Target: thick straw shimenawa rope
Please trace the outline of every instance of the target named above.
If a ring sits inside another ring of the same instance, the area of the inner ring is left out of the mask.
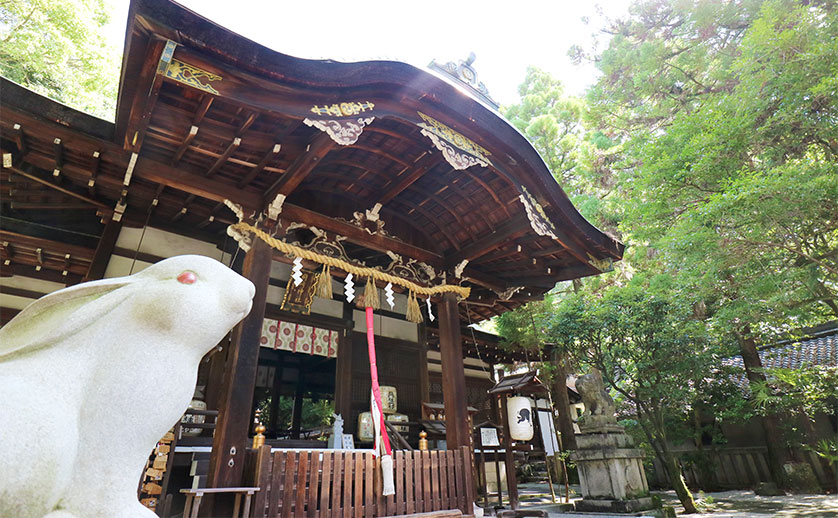
[[[432,296],[444,293],[455,293],[465,300],[469,296],[471,288],[447,284],[430,287],[421,286],[406,279],[389,274],[373,268],[359,267],[337,258],[324,255],[284,242],[273,237],[261,230],[245,222],[240,222],[231,226],[231,228],[240,232],[250,232],[275,249],[286,254],[293,255],[328,266],[338,268],[357,277],[366,277],[399,285],[410,290],[415,294],[427,296]]]

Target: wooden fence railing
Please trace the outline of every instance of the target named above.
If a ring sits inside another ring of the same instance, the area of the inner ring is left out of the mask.
[[[765,447],[759,446],[752,447],[729,447],[707,448],[704,452],[712,464],[712,471],[715,478],[714,485],[723,488],[737,489],[742,488],[752,488],[760,482],[771,480]],[[693,487],[702,487],[702,481],[698,468],[684,460],[689,455],[695,455],[695,447],[679,447],[673,449],[676,456],[681,457],[684,477],[687,484]],[[821,484],[827,486],[830,482],[828,477],[819,458],[813,453],[809,451],[801,451],[797,454],[811,465],[814,473]],[[653,458],[654,470],[646,473],[652,486],[670,486],[669,477],[657,459]]]
[[[256,450],[248,450],[246,483],[262,488],[254,497],[254,516],[268,518],[304,517],[319,518],[352,516],[357,517],[393,516],[452,509],[460,509],[465,516],[473,513],[474,491],[470,450],[466,447],[455,450],[431,451],[394,451],[395,495],[386,497],[381,496],[381,472],[379,462],[370,452],[346,452],[338,450],[285,450],[272,452],[268,445]]]

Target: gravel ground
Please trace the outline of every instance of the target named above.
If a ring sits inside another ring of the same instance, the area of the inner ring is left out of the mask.
[[[707,512],[687,516],[707,518],[765,518],[769,517],[790,518],[829,518],[838,517],[838,495],[812,495],[758,496],[751,491],[743,490],[735,490],[715,493],[696,494],[696,500],[711,497],[713,502],[707,506]],[[675,506],[679,516],[683,511],[673,490],[658,493],[667,504]]]
[[[693,518],[838,518],[838,495],[794,495],[766,497],[756,495],[750,490],[735,490],[713,493],[694,493],[696,500],[703,503],[706,512],[692,515],[682,515],[683,509],[678,501],[674,491],[653,492],[661,497],[665,504],[674,506],[678,515]],[[522,484],[519,488],[523,509],[543,506],[551,501],[548,484]],[[571,486],[571,500],[578,498],[578,487]],[[573,516],[571,513],[563,515],[550,513],[554,517]],[[580,517],[590,518],[594,515],[576,514]],[[704,500],[709,498],[710,502]]]

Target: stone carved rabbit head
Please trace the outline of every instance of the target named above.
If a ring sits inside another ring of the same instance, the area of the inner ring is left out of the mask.
[[[0,417],[0,460],[7,469],[0,488],[0,516],[39,517],[54,513],[58,516],[127,517],[154,516],[137,502],[136,488],[144,463],[159,438],[179,419],[193,394],[199,361],[231,328],[249,313],[255,291],[253,284],[212,258],[189,255],[166,259],[135,275],[86,283],[54,292],[32,303],[0,330]]]

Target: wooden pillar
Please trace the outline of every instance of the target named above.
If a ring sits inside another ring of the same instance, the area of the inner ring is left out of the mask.
[[[468,419],[463,355],[457,294],[445,293],[439,306],[439,324],[443,398],[445,415],[447,449],[454,449],[464,446],[470,446],[470,431]]]
[[[295,391],[293,408],[292,412],[291,437],[293,439],[300,439],[301,422],[305,379],[305,363],[301,362],[299,365],[297,385]]]
[[[274,366],[275,370],[271,395],[270,418],[270,422],[266,425],[272,437],[277,437],[279,433],[278,423],[279,407],[281,395],[281,389],[284,366],[284,362],[280,356],[280,359],[275,362]]]
[[[233,487],[241,485],[245,454],[245,449],[248,445],[248,437],[260,346],[260,340],[272,259],[272,249],[260,239],[254,239],[252,247],[245,257],[241,275],[252,281],[256,288],[252,309],[248,316],[234,328],[228,354],[219,403],[219,415],[214,437],[207,483],[207,487]]]
[[[573,417],[569,399],[567,384],[567,380],[568,370],[567,365],[568,359],[566,355],[562,353],[560,347],[555,347],[552,352],[552,360],[554,368],[555,376],[554,382],[552,386],[553,403],[558,413],[558,422],[561,441],[561,451],[577,450],[574,428],[573,430]]]
[[[109,218],[104,228],[87,273],[81,281],[84,282],[102,279],[104,275],[122,227],[122,223]]]
[[[428,356],[427,327],[425,323],[421,323],[419,326],[419,342],[420,350],[419,377],[420,401],[430,403],[429,383]]]
[[[339,414],[343,417],[345,430],[351,430],[351,425],[350,421],[351,407],[352,357],[352,327],[340,331],[337,354],[336,367],[335,394],[335,413]],[[354,305],[344,301],[343,312],[343,318],[350,326],[353,318]]]
[[[507,477],[507,486],[510,503],[510,507],[514,510],[519,509],[519,500],[517,486],[516,470],[514,460],[514,455],[508,420],[507,394],[499,394],[501,410],[501,418],[503,429],[503,444],[505,452],[504,461],[505,459],[505,469]]]

